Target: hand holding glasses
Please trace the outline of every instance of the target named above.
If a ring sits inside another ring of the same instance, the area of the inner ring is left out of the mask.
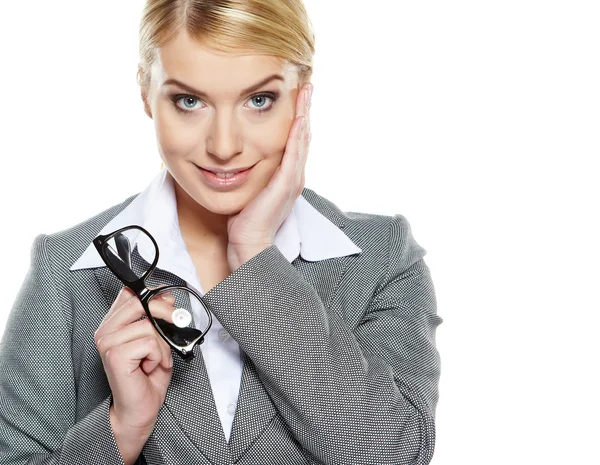
[[[169,285],[150,290],[146,285],[146,280],[155,269],[158,262],[159,254],[158,246],[155,240],[143,227],[132,225],[120,229],[107,235],[100,235],[93,240],[94,245],[107,266],[123,284],[131,289],[137,296],[141,302],[147,316],[158,333],[167,343],[176,352],[184,359],[190,359],[194,357],[193,350],[194,346],[201,344],[212,323],[212,316],[202,302],[200,295],[190,287],[181,285]],[[172,316],[174,324],[152,316],[149,306],[151,299],[160,298],[165,293],[170,293],[175,299],[175,310]],[[190,326],[193,313],[206,315],[206,326],[202,331]]]

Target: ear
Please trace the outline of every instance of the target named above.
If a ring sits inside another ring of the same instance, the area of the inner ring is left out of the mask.
[[[144,108],[145,113],[152,119],[153,118],[150,106],[148,102],[148,91],[142,88],[141,93],[141,97],[143,102]]]
[[[141,66],[138,66],[138,70],[136,78],[141,91],[141,98],[143,102],[144,108],[145,113],[152,119],[152,114],[148,100],[148,90],[149,84],[142,81],[142,75],[143,75]]]

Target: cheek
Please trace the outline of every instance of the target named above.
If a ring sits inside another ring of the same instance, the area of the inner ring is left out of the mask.
[[[153,119],[154,119],[157,141],[161,151],[165,157],[177,157],[185,155],[193,151],[199,144],[201,135],[196,126],[187,122],[184,117],[171,108],[167,107],[170,103],[156,105]]]
[[[275,116],[272,120],[265,124],[255,126],[248,129],[247,140],[252,140],[257,151],[265,157],[272,157],[278,162],[282,157],[286,147],[290,131],[293,121],[289,118],[285,117]]]

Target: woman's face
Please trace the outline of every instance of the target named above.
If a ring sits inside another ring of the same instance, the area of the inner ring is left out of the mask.
[[[212,51],[182,32],[174,39],[157,51],[157,58],[151,69],[150,87],[143,90],[146,111],[154,121],[160,153],[165,164],[181,189],[199,205],[214,213],[225,215],[237,213],[266,186],[280,163],[295,114],[295,104],[300,85],[296,70],[275,57],[257,55],[235,56]],[[229,181],[215,180],[215,175],[205,171],[235,170],[253,167],[241,176],[244,181],[240,184],[226,185]]]

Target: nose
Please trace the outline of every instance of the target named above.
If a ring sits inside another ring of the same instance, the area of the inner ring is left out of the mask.
[[[208,152],[217,158],[225,161],[242,152],[243,148],[241,133],[234,115],[229,112],[216,112],[215,116],[210,126],[207,137],[206,146]]]

